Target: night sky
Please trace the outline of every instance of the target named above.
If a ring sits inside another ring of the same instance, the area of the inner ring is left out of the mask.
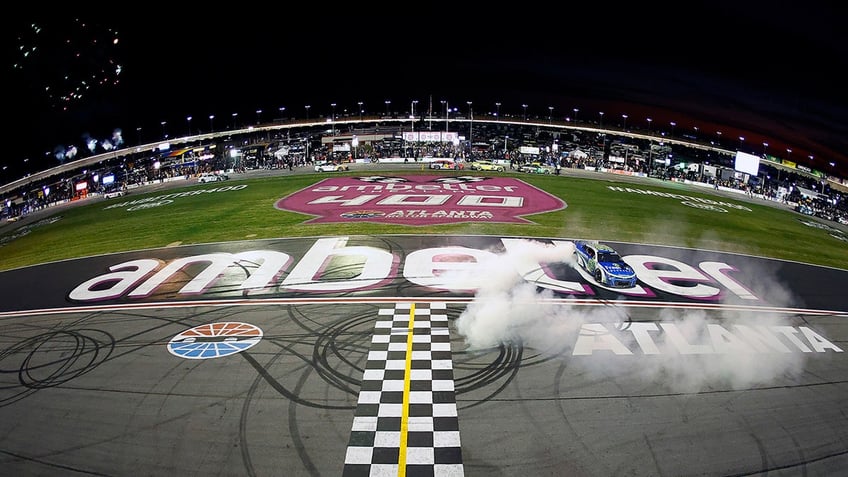
[[[304,118],[308,104],[310,117],[330,115],[335,102],[337,114],[356,111],[361,100],[367,113],[384,113],[389,99],[393,111],[407,111],[413,99],[425,113],[431,98],[435,114],[441,114],[441,99],[466,111],[470,100],[476,113],[494,112],[499,101],[501,114],[521,115],[526,103],[528,115],[542,117],[571,118],[596,121],[604,110],[604,125],[620,125],[626,113],[628,127],[652,128],[685,133],[722,141],[722,145],[761,154],[767,141],[767,153],[831,172],[830,161],[848,178],[848,100],[843,72],[848,64],[848,35],[837,7],[807,2],[691,2],[662,9],[633,4],[557,5],[520,2],[504,7],[465,7],[452,4],[384,5],[358,3],[354,6],[301,5],[296,12],[245,3],[243,10],[204,8],[203,13],[165,15],[149,6],[131,5],[119,12],[17,13],[4,18],[7,129],[13,138],[1,160],[0,183],[20,177],[21,172],[59,165],[49,151],[74,144],[82,148],[84,136],[107,139],[119,128],[127,145],[162,139],[163,131],[173,137],[210,130],[209,114],[217,131],[231,125],[233,112],[240,124],[255,123],[258,109],[264,122],[281,116]],[[88,86],[80,98],[67,93],[82,84]]]

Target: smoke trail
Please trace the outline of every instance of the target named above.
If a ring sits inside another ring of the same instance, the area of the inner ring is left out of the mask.
[[[784,316],[747,316],[727,313],[708,315],[702,311],[665,309],[659,312],[655,320],[634,322],[628,319],[623,310],[612,303],[607,307],[587,307],[552,301],[554,293],[525,280],[516,270],[527,270],[521,265],[529,260],[542,265],[565,264],[573,266],[572,247],[555,247],[538,242],[528,241],[519,247],[510,247],[509,251],[479,265],[474,272],[481,280],[474,298],[454,324],[470,350],[481,350],[505,344],[518,344],[569,359],[594,373],[608,374],[613,368],[617,375],[624,370],[644,381],[666,385],[676,390],[694,391],[718,385],[741,389],[795,375],[802,370],[806,355],[803,350],[786,344],[774,330],[790,325]]]

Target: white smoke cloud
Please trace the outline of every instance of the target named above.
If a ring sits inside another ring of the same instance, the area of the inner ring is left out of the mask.
[[[743,389],[772,382],[779,378],[795,375],[803,369],[806,355],[797,348],[781,348],[779,343],[746,339],[767,327],[788,326],[788,320],[780,315],[722,313],[709,315],[699,310],[663,309],[646,321],[631,321],[624,310],[611,302],[606,306],[582,306],[555,299],[554,294],[546,289],[540,290],[515,270],[526,270],[527,261],[544,265],[562,263],[574,266],[570,247],[556,247],[530,240],[480,265],[474,272],[480,284],[474,299],[455,322],[456,329],[464,338],[469,350],[484,350],[504,344],[520,344],[546,354],[557,355],[602,376],[622,375],[668,387],[673,390],[690,392],[717,387]]]

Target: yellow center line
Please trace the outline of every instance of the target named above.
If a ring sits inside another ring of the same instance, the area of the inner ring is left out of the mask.
[[[410,397],[410,381],[414,328],[415,303],[411,303],[410,308],[407,341],[405,365],[404,382],[402,412],[401,420],[398,465],[398,476],[403,477],[407,474],[405,472],[408,432],[409,405]]]

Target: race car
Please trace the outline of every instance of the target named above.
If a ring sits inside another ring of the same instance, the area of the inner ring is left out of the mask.
[[[349,167],[344,164],[339,164],[331,162],[317,162],[314,166],[315,172],[333,172],[348,171]]]
[[[524,164],[519,167],[519,172],[531,173],[540,174],[552,174],[554,171],[553,167],[539,162],[531,162],[533,163]]]
[[[606,245],[595,242],[578,240],[574,242],[574,248],[577,264],[594,278],[599,284],[615,288],[631,288],[635,286],[637,278],[634,269],[624,261],[614,249]]]
[[[500,165],[496,164],[491,161],[487,160],[478,160],[470,163],[469,167],[471,170],[488,171],[504,172],[504,167]]]
[[[204,183],[222,181],[229,180],[229,176],[227,174],[220,172],[203,172],[198,177],[198,183]]]
[[[464,164],[455,161],[451,159],[436,159],[429,162],[428,167],[430,169],[434,169],[438,170],[443,169],[460,170],[464,169]]]

